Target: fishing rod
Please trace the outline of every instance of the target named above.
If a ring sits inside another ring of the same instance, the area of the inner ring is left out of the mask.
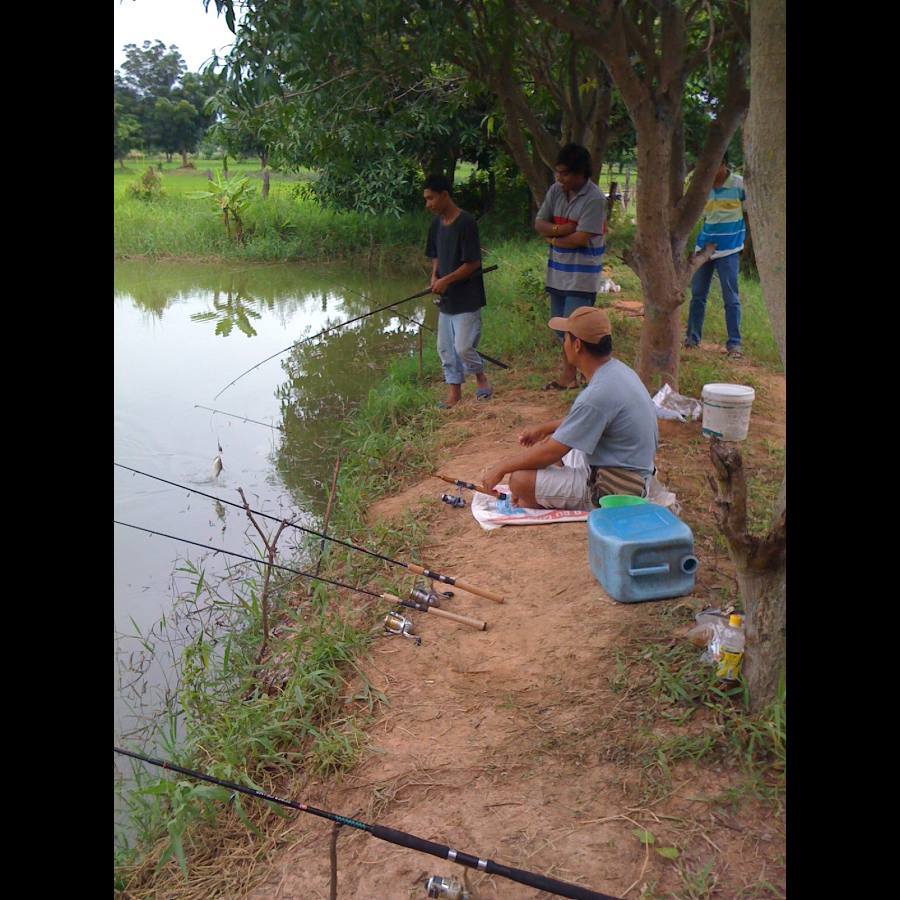
[[[266,801],[278,804],[365,832],[376,838],[400,846],[454,862],[467,867],[503,877],[555,895],[578,900],[619,900],[619,898],[593,891],[587,888],[525,870],[512,867],[454,849],[400,830],[377,824],[372,824],[294,801],[288,800],[248,787],[220,779],[162,760],[150,757],[114,746],[114,752],[171,771],[213,784]]]
[[[497,490],[489,490],[482,485],[459,480],[437,473],[432,473],[433,477],[437,478],[454,485],[460,488],[464,488],[492,496],[491,495],[498,497],[500,500],[504,500],[509,496],[505,493],[496,491]]]
[[[324,329],[316,334],[293,343],[289,346],[269,356],[241,374],[217,393],[214,397],[215,400],[226,390],[242,378],[266,362],[302,344],[315,339],[329,332],[361,320],[377,313],[432,293],[430,287],[403,299],[380,307],[367,313],[330,327]],[[496,264],[480,270],[483,275],[498,268]]]
[[[300,576],[316,580],[352,591],[388,601],[415,610],[432,614],[481,630],[486,630],[486,622],[451,612],[426,604],[401,599],[395,595],[386,592],[378,593],[312,574],[274,563],[264,563],[274,568]],[[233,556],[258,563],[264,562],[257,558],[231,551],[218,548],[180,537],[156,531],[140,526],[113,519],[114,523],[151,534],[194,545],[217,554]]]
[[[194,404],[194,408],[199,408],[210,411],[210,412],[240,419],[244,421],[262,425],[269,428],[279,430],[283,430],[283,426],[279,425],[274,425],[250,418],[226,412],[199,404]]]
[[[289,521],[285,523],[291,527],[342,545],[354,550],[365,553],[386,562],[403,567],[416,574],[441,583],[456,587],[467,592],[501,603],[505,602],[503,597],[460,580],[419,565],[398,560],[307,527]],[[246,511],[243,505],[205,492],[192,487],[187,486],[114,462],[114,466],[170,485]],[[280,523],[286,520],[250,508],[252,514]]]

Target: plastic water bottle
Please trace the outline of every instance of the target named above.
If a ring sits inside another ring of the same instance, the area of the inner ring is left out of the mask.
[[[743,628],[743,617],[737,614],[732,614],[729,618],[728,626],[723,629],[721,635],[719,665],[717,671],[717,677],[727,681],[738,681],[745,645],[745,636]]]

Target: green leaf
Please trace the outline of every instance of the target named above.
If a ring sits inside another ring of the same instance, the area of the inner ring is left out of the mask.
[[[262,837],[262,833],[248,818],[242,806],[239,793],[233,793],[235,809],[239,817],[246,827],[254,833],[257,837]]]
[[[181,832],[176,823],[170,822],[167,828],[170,838],[170,846],[186,879],[189,876],[181,838]]]
[[[664,858],[672,860],[677,859],[679,855],[678,849],[674,847],[656,847],[656,852]]]
[[[637,828],[630,832],[637,837],[643,845],[654,844],[655,842],[655,837],[650,831]]]

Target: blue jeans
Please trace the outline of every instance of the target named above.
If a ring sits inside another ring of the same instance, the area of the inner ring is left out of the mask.
[[[550,301],[550,311],[551,317],[568,317],[575,309],[585,306],[593,306],[596,299],[596,293],[574,291],[570,292],[553,292],[547,291]],[[564,332],[553,330],[559,343],[562,344],[564,340]]]
[[[690,304],[685,342],[689,344],[699,344],[701,337],[707,300],[714,271],[718,273],[722,293],[727,334],[726,350],[739,349],[741,345],[740,325],[741,311],[738,287],[738,277],[740,252],[736,252],[726,256],[707,261],[694,274],[691,286],[692,294]]]
[[[473,311],[453,314],[439,313],[437,336],[437,349],[442,364],[445,382],[451,385],[462,385],[465,374],[478,374],[484,371],[484,362],[476,350],[482,330],[481,309]]]

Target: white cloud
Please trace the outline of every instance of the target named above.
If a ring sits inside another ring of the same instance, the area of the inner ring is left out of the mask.
[[[208,61],[214,48],[221,57],[235,39],[227,27],[223,16],[217,16],[215,2],[210,2],[210,11],[205,13],[202,0],[114,0],[115,7],[114,20],[114,67],[119,69],[125,58],[123,48],[125,44],[134,43],[140,47],[145,40],[161,40],[168,46],[176,44],[190,71],[195,72]]]

